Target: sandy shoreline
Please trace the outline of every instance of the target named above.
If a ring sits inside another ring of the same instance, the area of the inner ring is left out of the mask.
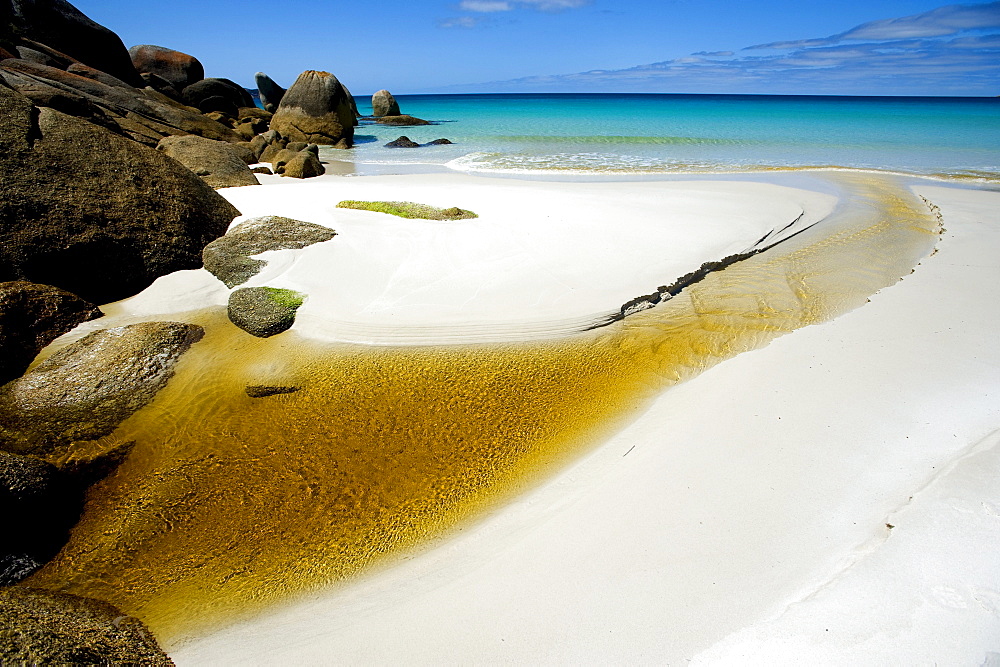
[[[744,353],[661,395],[643,415],[583,459],[477,525],[385,571],[167,650],[179,664],[273,664],[277,662],[538,663],[636,662],[884,664],[982,664],[1000,636],[1000,589],[994,555],[1000,548],[1000,466],[995,430],[1000,426],[1000,353],[993,344],[1000,316],[992,291],[998,277],[1000,193],[921,185],[914,190],[941,208],[947,232],[911,276],[873,296],[870,304],[824,324],[801,329],[753,352]],[[316,181],[223,191],[247,217],[276,213],[334,227],[341,236],[303,251],[268,252],[269,267],[251,282],[309,292],[296,327],[303,335],[336,339],[399,343],[471,320],[496,328],[569,322],[612,307],[704,262],[744,249],[760,236],[805,212],[804,223],[829,215],[835,201],[827,194],[752,182],[551,183],[430,174]],[[109,306],[101,326],[225,304],[228,291],[203,270],[165,276],[140,296]],[[476,210],[478,221],[419,225],[374,214],[334,209],[347,198],[409,200]]]

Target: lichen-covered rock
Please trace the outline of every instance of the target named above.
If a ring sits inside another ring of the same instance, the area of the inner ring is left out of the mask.
[[[204,267],[230,288],[240,285],[259,272],[267,264],[262,260],[254,259],[249,256],[273,250],[288,249],[300,249],[316,243],[328,241],[336,236],[336,231],[320,225],[279,216],[265,216],[246,220],[235,226],[223,236],[206,246],[203,253]]]
[[[283,177],[290,177],[302,179],[319,176],[325,174],[325,169],[315,153],[304,148],[284,164],[280,173]]]
[[[96,439],[108,434],[125,419],[148,403],[173,375],[174,367],[181,355],[203,336],[203,329],[196,325],[174,322],[146,322],[95,332],[53,354],[23,376],[0,388],[0,448],[17,453],[43,456],[63,451],[74,441]]]
[[[192,135],[164,137],[156,148],[184,165],[214,188],[235,187],[260,184],[248,167],[247,157],[250,153],[249,149],[240,150],[239,146],[225,142],[211,140]]]
[[[101,311],[97,307],[73,294],[55,287],[22,281],[0,282],[0,385],[22,374],[40,351],[57,337],[69,331],[82,322],[102,316]]]
[[[236,290],[230,294],[228,306],[228,315],[231,322],[245,331],[257,337],[265,338],[287,331],[294,323],[296,311],[302,305],[305,295],[292,290],[266,287],[251,287]]]
[[[196,57],[171,49],[159,46],[146,44],[131,47],[128,51],[134,67],[140,74],[147,73],[154,74],[169,82],[176,90],[180,91],[204,78],[204,67]]]
[[[277,130],[287,140],[330,145],[343,145],[349,148],[353,143],[355,116],[346,90],[335,76],[329,73],[310,70],[302,73],[284,96],[271,121],[271,128]]]
[[[421,145],[411,140],[406,136],[400,136],[400,137],[385,144],[385,147],[392,148],[414,148],[419,147]]]
[[[0,5],[0,32],[6,40],[15,37],[41,43],[101,71],[112,75],[134,86],[143,86],[141,81],[121,40],[115,33],[93,21],[65,0],[4,0]]]
[[[269,76],[262,72],[255,73],[255,80],[264,109],[272,113],[276,111],[286,91],[286,90],[274,82]]]
[[[384,116],[376,119],[376,122],[380,124],[396,126],[412,126],[431,125],[430,121],[425,120],[404,114],[405,115]]]
[[[79,517],[82,507],[82,495],[77,487],[53,466],[36,458],[0,451],[0,585],[9,585],[22,580],[36,568],[51,559],[66,542],[70,529]]]
[[[145,665],[158,667],[173,665],[172,661],[159,647],[149,630],[137,619],[127,616],[110,604],[74,595],[20,586],[0,588],[0,663],[16,665],[63,664],[86,665]]]
[[[23,280],[60,287],[98,305],[136,294],[158,277],[182,269],[199,268],[203,246],[223,234],[238,211],[188,169],[159,152],[94,125],[47,108],[37,110],[22,96],[0,85],[0,238],[0,281]]]
[[[373,94],[372,98],[373,116],[377,117],[392,116],[399,116],[401,112],[398,104],[394,97],[388,90],[382,89]]]

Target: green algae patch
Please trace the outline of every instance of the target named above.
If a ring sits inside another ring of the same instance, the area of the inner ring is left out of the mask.
[[[442,209],[428,205],[411,202],[345,200],[337,204],[337,208],[345,208],[383,213],[409,219],[446,220],[456,220],[478,218],[476,213],[456,207]]]

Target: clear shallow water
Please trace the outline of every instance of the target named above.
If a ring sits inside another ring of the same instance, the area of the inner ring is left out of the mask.
[[[467,171],[512,173],[565,171],[620,173],[722,172],[792,167],[835,166],[925,174],[1000,177],[1000,98],[799,97],[783,96],[617,94],[482,94],[398,96],[402,112],[439,123],[420,127],[385,127],[365,121],[357,130],[358,145],[351,152],[326,152],[325,157],[353,162],[355,173],[390,172],[422,164]],[[456,145],[392,150],[382,145],[402,135],[422,144],[443,136]],[[359,111],[370,114],[370,100],[360,99]]]

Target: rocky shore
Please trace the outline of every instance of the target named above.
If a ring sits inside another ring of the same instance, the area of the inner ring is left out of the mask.
[[[333,230],[281,217],[250,220],[224,235],[239,211],[214,190],[258,184],[257,172],[307,179],[324,173],[318,145],[350,149],[359,115],[352,95],[333,73],[306,70],[286,91],[262,72],[255,76],[263,108],[257,107],[249,91],[229,79],[208,77],[197,57],[150,43],[126,48],[119,37],[63,0],[1,0],[0,11],[0,236],[0,384],[0,456],[0,586],[16,585],[57,553],[81,511],[87,487],[108,474],[129,454],[129,445],[105,452],[93,443],[151,400],[172,376],[174,363],[203,336],[200,326],[164,321],[98,330],[26,371],[42,348],[83,321],[103,316],[97,305],[133,296],[161,276],[206,265],[232,289],[247,279],[261,262],[248,256],[275,248],[296,248],[333,238]],[[138,661],[151,664],[170,664],[141,623],[100,602],[16,586],[0,590],[0,661]],[[255,336],[272,336],[290,327],[305,296],[288,290],[259,287],[234,291],[229,308],[233,323]],[[385,90],[386,111],[399,115],[398,105]]]

